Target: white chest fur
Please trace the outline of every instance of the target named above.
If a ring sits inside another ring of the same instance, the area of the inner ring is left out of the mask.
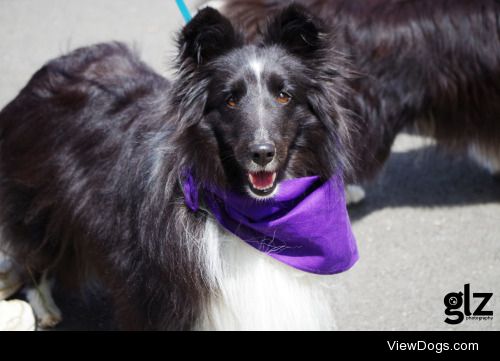
[[[314,275],[299,271],[281,263],[251,247],[241,240],[223,229],[214,220],[207,220],[204,238],[206,260],[210,278],[216,289],[206,307],[197,328],[204,330],[326,330],[335,328],[333,314],[332,277]]]

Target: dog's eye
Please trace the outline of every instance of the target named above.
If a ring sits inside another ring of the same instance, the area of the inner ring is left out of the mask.
[[[229,107],[233,108],[237,106],[237,99],[233,96],[231,96],[226,99],[226,105]]]
[[[276,99],[278,103],[283,104],[287,104],[289,103],[291,99],[291,95],[283,91],[282,92],[281,91]]]

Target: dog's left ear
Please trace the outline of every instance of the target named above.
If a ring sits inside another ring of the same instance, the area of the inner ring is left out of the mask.
[[[242,43],[241,37],[236,32],[229,20],[213,8],[208,7],[201,10],[181,31],[178,41],[181,63],[187,60],[192,60],[196,65],[201,65],[217,57],[238,46]]]
[[[326,33],[326,28],[321,20],[315,17],[300,5],[294,4],[286,8],[269,23],[263,37],[264,43],[269,45],[276,44],[284,47],[293,54],[304,58],[311,57],[318,50],[322,48],[323,44],[322,40]]]

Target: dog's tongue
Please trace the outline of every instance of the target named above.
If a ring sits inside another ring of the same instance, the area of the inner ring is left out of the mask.
[[[259,172],[257,173],[250,173],[249,176],[250,181],[255,189],[266,189],[272,187],[274,183],[275,177],[275,173],[269,172]]]

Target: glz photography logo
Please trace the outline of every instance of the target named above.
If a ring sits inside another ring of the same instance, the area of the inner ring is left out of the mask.
[[[454,292],[447,294],[444,298],[444,305],[446,306],[445,313],[448,316],[445,320],[446,323],[454,325],[459,324],[465,320],[493,320],[493,310],[487,310],[488,304],[494,293],[478,293],[474,292],[471,297],[470,284],[464,284],[464,292]],[[471,301],[476,301],[477,306],[473,312],[471,312]]]

